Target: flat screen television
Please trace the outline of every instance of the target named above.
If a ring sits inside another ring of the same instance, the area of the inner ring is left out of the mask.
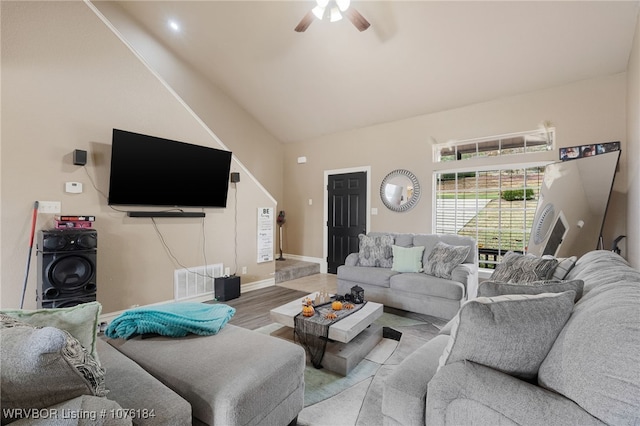
[[[153,206],[174,207],[226,207],[232,152],[117,129],[113,130],[109,189],[108,198],[109,205]]]

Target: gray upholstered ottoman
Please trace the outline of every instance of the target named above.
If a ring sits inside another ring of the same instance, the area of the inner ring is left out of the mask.
[[[181,338],[162,337],[122,339],[113,339],[108,342],[190,403],[195,423],[230,426],[239,425],[267,425],[282,426],[291,423],[303,408],[304,400],[304,371],[306,358],[304,350],[298,345],[270,336],[227,324],[216,336],[189,336]]]

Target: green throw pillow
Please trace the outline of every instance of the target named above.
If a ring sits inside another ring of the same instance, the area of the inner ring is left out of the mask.
[[[99,318],[102,308],[100,302],[90,302],[66,308],[62,308],[31,310],[0,310],[0,313],[5,314],[18,319],[22,322],[38,327],[44,327],[49,326],[64,330],[68,332],[77,339],[87,350],[95,360],[99,362],[96,347],[97,332],[99,324]]]
[[[570,316],[573,308],[575,292],[568,291],[561,293],[547,293],[536,295],[509,295],[494,297],[480,297],[464,303],[454,320],[449,341],[442,354],[439,363],[439,368],[454,362],[468,360],[523,379],[533,379],[537,374],[538,370]]]
[[[2,405],[2,424],[14,419],[7,418],[11,409],[41,409],[82,395],[105,396],[107,392],[104,383],[104,370],[72,335],[66,331],[51,327],[37,328],[21,322],[10,316],[0,314],[0,357],[2,361],[1,377],[2,387],[1,401]]]
[[[394,245],[392,246],[393,260],[392,270],[398,272],[422,272],[423,270],[422,259],[425,248],[424,246],[404,247]]]

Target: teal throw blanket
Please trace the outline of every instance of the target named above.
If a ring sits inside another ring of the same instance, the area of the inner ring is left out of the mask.
[[[121,314],[111,322],[105,332],[106,336],[110,338],[128,338],[135,335],[156,334],[173,337],[183,337],[190,333],[201,335],[210,335],[217,334],[220,330],[231,318],[235,313],[236,309],[224,304],[209,304],[190,302],[182,302],[155,306],[131,309]]]

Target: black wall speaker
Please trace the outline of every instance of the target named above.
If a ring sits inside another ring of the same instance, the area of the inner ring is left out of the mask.
[[[97,245],[97,231],[92,229],[56,229],[39,231],[37,246],[38,266],[37,301],[38,308],[56,308],[73,306],[83,303],[95,301],[97,288],[96,277]]]
[[[214,292],[216,300],[221,301],[225,301],[237,298],[240,296],[240,276],[232,276],[230,277],[219,277],[214,279]]]
[[[73,153],[73,164],[76,165],[82,165],[82,166],[86,165],[87,159],[87,151],[83,150],[81,150],[76,149]]]
[[[240,173],[238,172],[234,172],[230,173],[230,180],[233,184],[234,183],[240,182]]]

